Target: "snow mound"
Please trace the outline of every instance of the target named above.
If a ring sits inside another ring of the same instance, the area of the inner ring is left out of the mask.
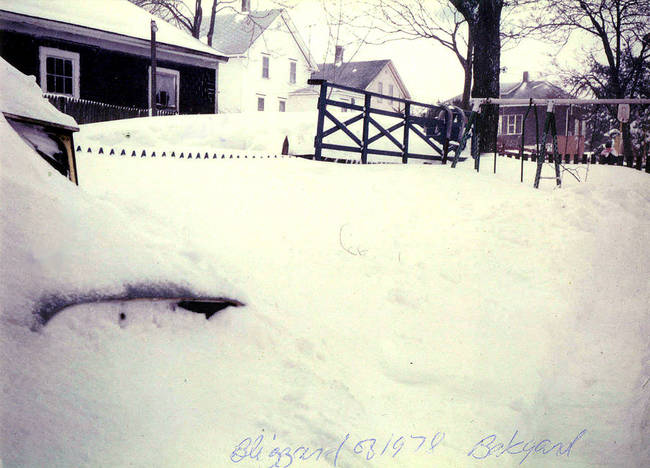
[[[0,451],[7,466],[286,466],[293,456],[292,466],[471,466],[483,457],[485,466],[648,466],[648,406],[650,269],[648,251],[650,185],[645,174],[623,168],[591,167],[588,182],[548,192],[463,167],[408,165],[347,166],[296,159],[201,161],[77,155],[81,188],[56,175],[0,121],[3,144],[1,180],[1,352],[3,394]],[[33,307],[44,295],[120,291],[132,284],[167,281],[210,294],[243,299],[247,307],[219,312],[210,321],[163,306],[82,305],[65,310],[37,332],[29,331]],[[118,125],[130,126],[135,144],[154,143],[155,126],[145,131],[125,122],[91,127],[97,141],[119,138]],[[177,118],[176,125],[187,130],[201,119]],[[160,119],[159,133],[163,140],[173,121]],[[321,460],[298,458],[322,447]],[[179,137],[201,143],[200,137],[189,131]]]
[[[56,124],[73,128],[77,128],[77,123],[73,118],[57,110],[42,95],[42,90],[38,85],[34,76],[26,76],[20,72],[0,57],[0,112],[8,114]]]

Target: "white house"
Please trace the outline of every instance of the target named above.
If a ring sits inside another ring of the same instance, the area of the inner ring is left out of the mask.
[[[212,46],[229,56],[229,62],[220,68],[218,82],[220,112],[272,111],[286,111],[289,94],[293,91],[305,86],[312,72],[317,69],[308,49],[296,29],[286,10],[278,9],[251,11],[247,0],[242,0],[241,11],[217,15],[212,40]],[[207,38],[207,27],[201,34]]]
[[[311,78],[327,80],[329,82],[403,99],[410,99],[410,94],[391,60],[383,60],[348,62],[343,61],[343,49],[337,46],[335,63],[319,64],[316,72],[312,73]],[[307,86],[292,92],[289,99],[289,110],[294,111],[302,111],[314,109],[317,104],[319,89],[315,86]],[[363,95],[341,90],[332,90],[331,99],[363,105]],[[386,99],[374,97],[372,103],[373,108],[401,111],[405,107],[401,103]]]

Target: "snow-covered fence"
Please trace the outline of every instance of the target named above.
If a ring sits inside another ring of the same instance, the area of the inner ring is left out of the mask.
[[[149,115],[149,110],[141,108],[112,105],[90,100],[72,98],[68,96],[45,94],[44,96],[60,111],[73,117],[80,124],[84,124],[139,117],[145,117]],[[156,115],[177,115],[176,111],[158,109]]]
[[[224,159],[272,159],[291,158],[296,157],[291,155],[260,153],[243,154],[235,152],[211,151],[196,150],[192,151],[169,150],[143,149],[105,147],[101,146],[97,147],[85,146],[78,145],[76,148],[76,154],[86,154],[111,157],[128,157],[151,158],[169,158],[193,160]]]
[[[560,154],[561,162],[565,164],[593,164],[614,165],[621,166],[625,165],[625,158],[621,155],[599,155],[596,153],[585,153],[581,154]],[[536,151],[527,149],[523,151],[514,150],[499,146],[498,151],[499,156],[517,159],[529,160],[533,162],[537,162],[537,155]],[[650,173],[649,154],[637,154],[633,163],[630,167]],[[547,154],[546,162],[553,163],[553,154]]]

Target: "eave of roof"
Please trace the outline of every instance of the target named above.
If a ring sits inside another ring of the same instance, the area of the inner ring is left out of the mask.
[[[27,23],[44,25],[56,32],[69,32],[72,28],[76,34],[92,38],[100,34],[104,38],[111,37],[115,42],[149,43],[149,24],[154,19],[158,25],[158,43],[185,54],[191,54],[212,59],[223,60],[227,59],[227,55],[204,44],[187,33],[125,0],[111,0],[93,5],[83,0],[51,0],[46,3],[39,0],[22,0],[18,2],[7,0],[0,0],[0,17],[8,21],[19,22],[23,20]]]
[[[86,45],[92,45],[106,49],[146,56],[150,54],[150,40],[143,39],[125,35],[59,21],[9,12],[0,9],[0,25],[3,29],[28,34],[32,33],[36,35],[61,40],[69,40]],[[157,50],[163,54],[169,54],[168,59],[200,65],[202,61],[216,63],[220,61],[225,62],[230,57],[221,54],[217,51],[199,51],[176,45],[157,41]]]

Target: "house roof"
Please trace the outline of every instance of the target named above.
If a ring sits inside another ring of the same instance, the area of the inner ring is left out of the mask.
[[[212,42],[213,46],[228,55],[240,55],[245,53],[259,37],[276,19],[282,12],[281,8],[268,10],[252,11],[246,14],[237,12],[231,13],[225,13],[216,15]],[[207,37],[209,26],[203,23],[201,30],[200,37]]]
[[[548,99],[553,98],[571,98],[572,96],[559,87],[547,81],[540,80],[536,81],[523,81],[519,83],[505,83],[501,85],[500,90],[501,98],[509,98],[513,99],[530,98]]]
[[[312,73],[311,79],[324,79],[333,83],[356,88],[365,89],[387,64],[391,62],[390,60],[376,60],[374,61],[367,61],[349,62],[338,65],[333,63],[319,64],[318,67],[319,71]]]
[[[533,98],[540,99],[563,98],[572,98],[572,96],[559,87],[545,80],[529,80],[525,77],[526,81],[516,82],[504,82],[500,83],[500,98],[507,99],[526,99]],[[458,95],[446,101],[448,103],[460,101],[463,95]]]
[[[126,0],[103,0],[99,1],[77,0],[22,0],[0,0],[0,21],[6,22],[9,14],[21,15],[24,21],[44,20],[49,22],[47,27],[54,30],[65,30],[66,26],[82,27],[88,36],[101,32],[125,38],[150,41],[150,20],[155,20],[158,28],[156,42],[178,49],[216,58],[225,58],[223,53],[210,47],[183,31]]]
[[[44,98],[41,89],[36,82],[34,76],[26,76],[0,57],[0,112],[6,116],[11,118],[30,121],[46,125],[51,125],[77,131],[78,129],[76,121],[70,116],[59,111]]]

